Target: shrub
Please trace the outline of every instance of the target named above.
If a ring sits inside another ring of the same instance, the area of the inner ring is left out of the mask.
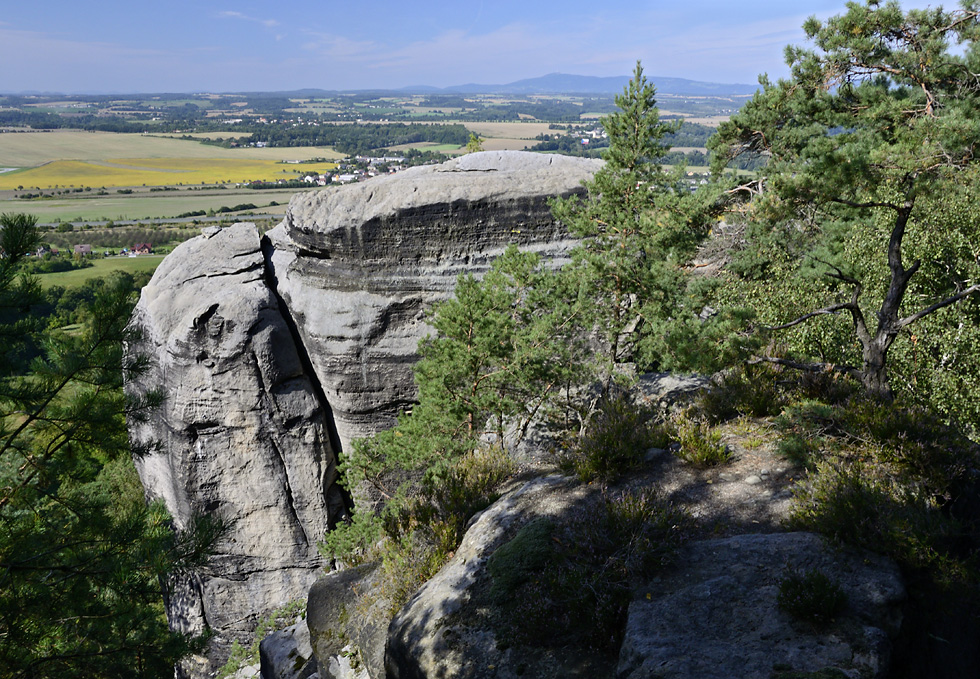
[[[404,525],[418,525],[430,536],[436,551],[451,556],[462,539],[469,519],[477,513],[490,506],[499,496],[498,488],[513,472],[514,466],[509,457],[497,447],[474,450],[460,458],[457,462],[440,473],[435,473],[425,478],[419,496],[408,503],[401,519]]]
[[[834,621],[847,608],[847,597],[841,586],[822,572],[812,569],[804,573],[790,572],[780,583],[777,601],[779,608],[801,622],[806,622],[819,626],[824,626]]]
[[[652,412],[646,407],[635,404],[626,395],[617,392],[604,399],[590,421],[584,434],[566,448],[560,459],[560,465],[566,471],[573,472],[584,482],[600,479],[612,480],[641,464],[647,449],[652,446],[667,447],[670,439],[670,429],[663,424],[652,423]]]
[[[779,414],[786,402],[786,396],[778,381],[782,371],[777,366],[763,365],[745,365],[737,368],[727,375],[720,386],[704,393],[699,399],[698,404],[704,415],[710,422],[717,423],[729,420],[741,415],[755,417],[764,417]]]
[[[777,445],[777,453],[799,467],[812,469],[815,463],[814,457],[817,451],[815,444],[811,439],[796,433],[792,433],[779,441]]]
[[[707,422],[694,420],[682,414],[675,418],[678,440],[680,447],[676,452],[678,457],[699,467],[709,467],[723,464],[731,460],[733,455],[728,446],[721,442],[721,434],[713,430]]]
[[[933,495],[916,486],[900,480],[880,461],[870,460],[836,460],[819,462],[805,483],[798,486],[788,524],[791,529],[815,531],[840,542],[865,548],[891,557],[907,568],[931,570],[941,578],[960,577],[962,567],[952,550],[962,534],[960,525],[941,511]]]
[[[487,563],[491,581],[488,592],[495,624],[504,642],[546,646],[559,641],[563,644],[582,644],[601,650],[618,649],[634,584],[641,578],[649,578],[666,563],[683,538],[688,518],[657,493],[646,492],[602,497],[576,512],[574,517],[565,520],[542,518],[525,525],[511,541],[498,548]]]
[[[353,515],[349,521],[339,523],[333,530],[329,531],[318,545],[319,552],[330,559],[337,560],[350,567],[356,566],[380,559],[379,544],[384,538],[383,525],[378,515],[368,512],[358,512]]]
[[[351,566],[381,560],[383,576],[380,593],[391,600],[392,614],[404,605],[414,592],[452,557],[462,538],[469,519],[499,497],[498,489],[513,470],[513,464],[500,448],[473,450],[452,463],[430,471],[415,489],[417,494],[410,497],[400,494],[391,499],[379,514],[367,512],[355,514],[349,522],[340,525],[326,535],[318,547],[323,555]]]

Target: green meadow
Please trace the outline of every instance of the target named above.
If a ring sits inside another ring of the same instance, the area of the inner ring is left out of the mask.
[[[73,287],[81,285],[90,279],[102,277],[117,271],[133,274],[144,272],[153,272],[163,259],[165,255],[143,255],[135,257],[125,257],[119,256],[93,260],[93,267],[64,272],[41,274],[37,277],[42,288],[46,289],[54,286]]]

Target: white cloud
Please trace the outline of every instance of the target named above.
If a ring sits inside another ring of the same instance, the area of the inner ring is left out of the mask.
[[[453,85],[468,82],[493,83],[540,75],[557,70],[568,70],[583,62],[582,42],[587,36],[543,30],[538,26],[515,23],[481,34],[459,29],[445,31],[428,40],[420,40],[400,45],[384,44],[372,41],[357,41],[334,35],[320,35],[303,46],[316,58],[327,59],[344,68],[335,75],[344,79],[343,87],[357,86],[367,78],[377,86],[403,86],[408,84]]]
[[[218,14],[219,17],[224,18],[232,18],[260,24],[268,28],[278,27],[279,23],[276,19],[261,19],[249,16],[237,11],[223,11]]]

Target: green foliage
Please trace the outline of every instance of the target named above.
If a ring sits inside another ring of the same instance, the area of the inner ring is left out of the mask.
[[[519,443],[526,434],[528,426],[573,370],[570,353],[576,345],[569,319],[574,312],[551,296],[553,276],[539,267],[538,256],[511,248],[495,261],[490,271],[479,281],[470,275],[459,276],[455,297],[434,307],[428,320],[439,334],[420,343],[420,359],[414,368],[420,402],[392,429],[358,442],[342,468],[349,488],[366,481],[388,499],[440,475],[489,436],[500,449]]]
[[[709,422],[716,423],[723,422],[739,416],[766,417],[779,414],[786,401],[786,396],[778,381],[781,371],[778,367],[750,365],[742,365],[731,369],[724,377],[720,386],[707,391],[698,398],[698,409]]]
[[[902,565],[913,570],[930,570],[938,578],[960,578],[963,574],[963,566],[951,550],[963,533],[959,523],[943,514],[936,500],[916,488],[900,483],[883,468],[872,464],[850,461],[846,464],[822,461],[818,463],[805,484],[798,488],[789,524],[794,529],[816,531],[843,543],[859,546],[892,557]]]
[[[489,592],[491,598],[497,605],[506,605],[520,587],[539,578],[544,570],[559,558],[552,541],[555,530],[554,522],[547,518],[540,518],[532,521],[520,529],[512,539],[497,549],[488,561],[487,567],[492,583]]]
[[[779,608],[801,622],[806,622],[821,627],[833,622],[847,608],[847,596],[839,584],[820,571],[812,569],[802,574],[790,571],[780,583],[777,601]]]
[[[713,429],[708,422],[681,413],[674,418],[679,446],[676,455],[682,459],[698,467],[706,468],[723,464],[731,460],[733,455],[728,446],[721,441],[721,433]]]
[[[887,400],[898,390],[915,392],[954,413],[939,397],[954,398],[952,388],[968,370],[945,371],[943,357],[955,356],[959,367],[973,364],[975,352],[966,348],[976,326],[976,303],[978,263],[967,242],[975,242],[978,231],[974,197],[978,168],[973,150],[980,135],[980,87],[963,85],[959,74],[976,70],[980,15],[971,2],[963,10],[902,10],[897,2],[848,3],[846,13],[823,22],[811,18],[804,27],[815,48],[786,48],[791,78],[774,83],[763,77],[763,89],[710,141],[715,170],[743,152],[770,154],[762,181],[736,188],[735,193],[755,196],[748,209],[747,245],[732,270],[743,283],[730,293],[743,298],[787,345],[788,353],[770,350],[766,357],[810,371],[831,370],[856,378],[867,392]],[[919,361],[916,372],[907,361]]]
[[[488,594],[496,609],[494,622],[506,642],[546,646],[554,643],[583,645],[602,650],[617,649],[620,642],[633,585],[663,567],[682,540],[687,518],[656,493],[627,493],[622,495],[601,498],[565,520],[539,519],[525,525],[511,541],[498,548],[488,562],[491,582]]]
[[[170,574],[202,563],[222,527],[215,521],[199,520],[177,535],[161,505],[145,506],[132,465],[125,418],[139,420],[160,402],[160,395],[126,396],[121,389],[124,375],[135,375],[147,367],[144,357],[123,357],[122,342],[135,339],[127,324],[132,306],[132,287],[120,279],[106,284],[86,307],[72,332],[49,329],[32,311],[40,298],[35,282],[17,274],[21,253],[33,250],[37,237],[33,219],[22,215],[2,215],[2,247],[8,255],[0,259],[0,327],[6,354],[0,369],[0,633],[0,665],[10,677],[143,677],[170,674],[176,660],[200,644],[169,630],[163,612],[161,591]]]
[[[806,468],[812,468],[817,451],[813,441],[803,436],[796,434],[789,434],[781,439],[777,446],[777,453],[799,467]]]
[[[477,513],[490,506],[499,496],[499,489],[505,480],[511,476],[515,467],[505,452],[498,448],[481,448],[466,454],[442,473],[427,478],[418,496],[409,500],[406,507],[398,517],[403,528],[421,530],[439,553],[451,554],[461,542],[469,519]]]
[[[369,512],[358,511],[354,514],[349,521],[340,523],[326,534],[324,538],[318,545],[319,552],[328,558],[338,560],[348,567],[353,567],[379,559],[384,552],[378,548],[384,537],[384,527],[380,517]]]
[[[647,409],[634,403],[627,395],[620,392],[614,392],[604,398],[590,420],[584,433],[565,447],[558,460],[563,470],[574,472],[584,483],[598,479],[611,481],[642,464],[646,450],[651,447],[668,447],[671,432],[664,424],[653,422],[653,413]]]
[[[664,173],[658,161],[668,150],[662,139],[678,127],[660,122],[653,85],[646,80],[639,62],[625,92],[615,99],[619,110],[603,120],[609,139],[609,147],[603,154],[606,163],[586,185],[589,197],[553,201],[553,215],[584,241],[573,253],[573,264],[566,268],[582,300],[581,325],[598,331],[603,342],[604,369],[607,376],[612,375],[616,363],[637,359],[645,365],[671,362],[673,342],[664,340],[669,329],[684,335],[680,328],[691,318],[678,319],[677,309],[701,310],[694,299],[686,299],[687,293],[697,296],[682,268],[708,232],[709,199],[701,195],[693,197],[682,180],[682,167],[671,174]],[[697,336],[700,325],[688,325],[686,334]],[[689,359],[697,352],[682,352]]]
[[[798,486],[790,520],[791,527],[819,532],[841,542],[861,546],[890,556],[909,569],[931,569],[939,579],[959,579],[970,571],[971,550],[964,538],[978,518],[961,510],[960,499],[972,491],[972,479],[978,464],[977,446],[942,422],[935,412],[856,397],[835,406],[809,401],[783,412],[781,428],[788,431],[810,471],[805,482]]]
[[[384,576],[380,587],[383,595],[391,600],[392,614],[399,609],[422,584],[436,573],[454,553],[463,536],[467,522],[476,513],[487,507],[499,496],[498,489],[513,471],[513,464],[500,448],[479,448],[463,455],[453,463],[425,476],[411,494],[403,492],[393,498],[377,513],[366,511],[355,512],[350,522],[341,524],[327,534],[319,546],[320,552],[349,566],[380,560]]]
[[[474,133],[470,133],[469,139],[465,148],[467,153],[470,153],[483,151],[483,139],[478,136]]]

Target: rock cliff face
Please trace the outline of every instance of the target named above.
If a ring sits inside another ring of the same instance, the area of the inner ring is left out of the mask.
[[[351,439],[391,426],[399,410],[415,398],[411,372],[418,340],[429,332],[422,314],[432,302],[449,295],[460,272],[481,273],[511,242],[559,259],[571,245],[566,231],[551,218],[548,198],[582,191],[581,184],[598,166],[597,161],[517,152],[486,152],[467,155],[437,166],[420,167],[339,190],[310,193],[294,198],[284,221],[268,235],[267,255],[274,279],[331,406],[341,447],[346,449]]]
[[[353,439],[386,428],[414,396],[411,368],[418,340],[428,332],[423,316],[428,304],[449,294],[459,271],[480,272],[512,242],[561,258],[569,245],[567,233],[550,217],[548,198],[575,193],[597,167],[597,161],[514,152],[486,152],[352,186],[295,196],[283,222],[263,239],[252,224],[215,229],[174,249],[144,290],[132,321],[144,337],[128,349],[152,358],[152,370],[129,388],[139,390],[162,389],[168,400],[149,422],[131,427],[134,440],[159,443],[158,451],[138,461],[137,467],[149,497],[163,499],[180,530],[197,514],[215,514],[227,520],[230,527],[208,571],[189,576],[173,587],[167,609],[173,626],[192,632],[210,628],[215,633],[210,652],[190,674],[204,673],[223,659],[233,638],[243,638],[262,614],[290,600],[302,599],[324,565],[315,544],[346,507],[336,481],[336,461]]]

